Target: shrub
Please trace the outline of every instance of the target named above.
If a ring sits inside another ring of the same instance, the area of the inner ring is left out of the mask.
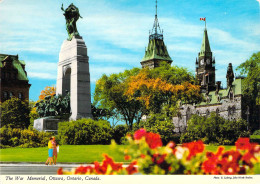
[[[1,144],[1,148],[12,147],[17,147],[15,146],[23,147],[27,147],[25,148],[32,147],[44,147],[47,145],[49,138],[54,134],[50,133],[40,132],[34,129],[22,129],[14,128],[14,129],[5,126],[0,129],[0,133],[1,135],[0,140]]]
[[[250,138],[251,143],[252,142],[256,142],[260,144],[260,135],[251,135]]]
[[[252,134],[255,135],[260,135],[260,129],[258,130],[257,130]]]
[[[114,127],[113,132],[113,138],[117,144],[124,144],[124,139],[128,131],[128,127],[125,125],[118,125]]]
[[[176,140],[176,135],[174,132],[174,126],[170,118],[169,120],[165,115],[157,114],[150,114],[147,120],[143,121],[140,122],[138,126],[137,124],[134,129],[136,129],[145,128],[147,131],[155,133],[158,133],[161,137],[163,144],[165,144],[169,142],[169,141]]]
[[[30,118],[29,116],[30,110],[28,102],[24,102],[19,99],[15,97],[11,98],[12,99],[7,100],[1,104],[1,123],[0,125],[1,127],[5,126],[9,126],[12,128],[20,128],[24,129],[29,127],[28,126],[30,125]]]
[[[81,120],[67,122],[63,122],[59,123],[58,134],[58,139],[60,140],[60,144],[77,145],[101,144],[110,144],[112,137],[113,130],[109,122],[104,120],[100,120],[96,121],[91,119],[79,119]]]
[[[214,144],[229,145],[234,144],[236,140],[240,137],[245,137],[249,136],[249,132],[247,130],[247,123],[245,120],[239,119],[241,120],[232,121],[226,120],[222,117],[218,116],[214,113],[212,113],[208,118],[196,115],[193,115],[191,119],[188,122],[187,132],[182,135],[181,138],[181,142],[189,142],[195,140],[203,140],[204,143],[210,144]]]

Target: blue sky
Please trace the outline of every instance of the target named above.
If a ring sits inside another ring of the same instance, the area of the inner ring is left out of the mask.
[[[77,23],[78,31],[85,41],[88,49],[91,83],[91,90],[93,95],[96,80],[104,74],[117,73],[133,67],[141,67],[140,62],[144,54],[144,50],[148,43],[149,30],[152,29],[155,11],[155,0],[54,0],[0,0],[0,53],[9,54],[18,54],[20,59],[26,61],[26,68],[31,85],[30,99],[37,100],[41,90],[46,86],[51,86],[56,84],[58,58],[61,44],[67,37],[64,17],[60,8],[62,3],[66,7],[72,2],[78,7],[82,18]],[[174,65],[186,67],[194,73],[195,67],[195,61],[201,46],[205,22],[199,21],[199,17],[206,17],[208,33],[212,52],[216,59],[216,80],[221,80],[225,87],[225,76],[228,63],[233,63],[234,68],[246,60],[255,52],[260,50],[260,8],[258,0],[162,0],[158,0],[158,17],[160,26],[164,31],[164,40]]]

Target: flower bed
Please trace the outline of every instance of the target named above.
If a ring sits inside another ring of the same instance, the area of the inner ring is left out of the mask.
[[[255,168],[260,166],[259,162],[260,160],[260,147],[258,144],[249,142],[249,138],[240,138],[235,142],[236,149],[225,151],[223,146],[219,146],[216,152],[205,152],[205,147],[202,141],[198,141],[177,145],[173,142],[169,142],[166,146],[161,146],[163,145],[159,134],[148,132],[144,129],[137,130],[133,136],[129,135],[127,137],[129,144],[128,148],[124,150],[125,158],[126,161],[133,160],[127,167],[123,167],[122,163],[115,163],[112,158],[105,154],[104,155],[104,159],[102,163],[94,162],[94,166],[81,166],[70,171],[64,171],[61,167],[58,171],[58,174],[84,174],[91,175],[106,174],[110,175],[115,174],[127,174],[129,175],[137,173],[146,174],[222,174],[226,175],[235,174],[255,174]]]

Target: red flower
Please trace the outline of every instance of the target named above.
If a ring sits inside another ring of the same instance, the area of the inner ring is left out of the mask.
[[[188,148],[189,150],[189,154],[187,158],[189,160],[198,153],[200,153],[204,151],[204,145],[202,141],[200,140],[196,142],[184,143],[183,146]]]
[[[94,163],[94,167],[97,174],[105,174],[107,170],[107,165],[103,164],[104,165],[100,165],[96,160]]]
[[[124,158],[126,160],[130,160],[131,158],[131,156],[127,155],[125,155]]]
[[[238,150],[249,150],[251,146],[250,147],[250,143],[249,138],[240,138],[236,141],[235,145]]]
[[[57,174],[60,175],[64,174],[63,173],[63,169],[61,168],[60,168],[57,170]]]
[[[151,149],[156,149],[154,148],[160,147],[162,146],[162,142],[159,134],[154,133],[150,132],[146,134],[146,141],[149,146]]]
[[[216,161],[212,160],[207,160],[203,162],[202,166],[202,170],[203,170],[205,174],[218,174],[217,168],[216,165]]]
[[[141,154],[140,157],[144,159],[146,156],[147,155]]]
[[[233,175],[238,173],[240,169],[239,166],[239,164],[234,162],[226,162],[222,165],[221,170],[221,174],[228,175]]]
[[[156,164],[162,164],[165,160],[165,156],[166,158],[167,154],[159,155],[161,154],[153,154],[152,159],[152,161]]]
[[[131,175],[138,172],[137,166],[136,168],[135,166],[137,163],[137,161],[132,161],[134,162],[130,163],[128,167],[126,167],[126,170],[129,175]]]
[[[109,165],[111,166],[113,171],[117,171],[121,169],[122,169],[122,164],[120,163],[115,163],[112,158],[111,159],[108,155],[104,154],[105,160],[103,162],[103,166],[107,168],[108,164]]]
[[[78,167],[75,171],[75,174],[86,174],[88,172],[92,173],[94,169],[90,166],[82,166]]]
[[[142,129],[137,130],[134,134],[134,138],[135,140],[139,140],[146,135],[146,130],[142,128]]]
[[[222,156],[222,158],[224,158],[228,160],[230,162],[234,162],[238,163],[242,156],[240,153],[240,152],[232,150],[228,151],[226,151]]]

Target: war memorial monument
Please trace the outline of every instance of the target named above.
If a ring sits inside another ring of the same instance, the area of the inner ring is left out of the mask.
[[[82,18],[77,7],[72,4],[64,11],[63,4],[61,8],[64,14],[66,21],[66,28],[68,33],[68,37],[63,43],[59,55],[58,69],[56,91],[56,96],[52,98],[49,96],[47,96],[44,102],[37,103],[36,106],[37,110],[41,112],[41,118],[34,121],[34,128],[40,131],[57,131],[58,127],[58,122],[70,119],[71,120],[75,120],[83,118],[91,118],[91,102],[90,83],[89,62],[89,58],[87,54],[87,48],[85,43],[83,39],[80,35],[77,29],[76,23],[79,18]]]

